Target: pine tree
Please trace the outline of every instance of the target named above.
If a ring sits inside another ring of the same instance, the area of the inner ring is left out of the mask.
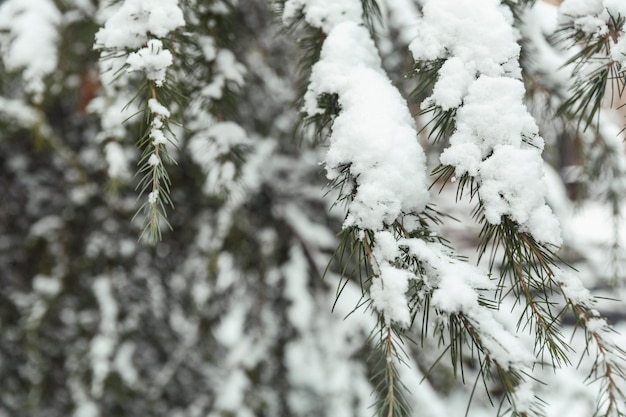
[[[558,8],[541,1],[507,0],[5,0],[0,3],[0,178],[5,194],[0,205],[0,416],[453,416],[470,415],[559,416],[625,416],[623,329],[619,302],[624,261],[620,231],[626,169],[620,112],[626,78],[626,8],[621,0],[564,1]],[[580,222],[597,221],[599,212],[607,218],[593,231]]]

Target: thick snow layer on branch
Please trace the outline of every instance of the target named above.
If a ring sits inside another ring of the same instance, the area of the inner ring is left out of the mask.
[[[328,178],[332,180],[340,176],[343,167],[349,166],[351,175],[356,181],[356,187],[345,225],[374,230],[382,229],[384,224],[391,224],[403,213],[423,210],[428,198],[425,174],[425,157],[419,145],[413,121],[405,102],[383,71],[375,46],[366,28],[352,22],[339,23],[329,34],[322,49],[320,60],[313,68],[309,88],[305,96],[305,112],[310,115],[321,112],[317,105],[317,98],[322,94],[337,94],[341,111],[334,121],[326,163]]]
[[[8,0],[0,5],[0,50],[2,54],[2,59],[8,71],[23,69],[22,76],[26,85],[26,91],[33,94],[36,102],[41,101],[45,87],[43,79],[57,68],[57,52],[58,32],[57,27],[61,21],[61,14],[52,0]],[[7,32],[6,36],[1,32]]]
[[[518,61],[520,50],[509,11],[496,0],[426,0],[423,10],[423,16],[416,39],[409,46],[417,61],[444,60],[431,96],[421,106],[426,107],[437,106],[446,111],[456,108],[456,130],[450,138],[450,145],[442,154],[440,160],[443,165],[453,166],[457,176],[468,175],[476,179],[487,220],[492,224],[500,224],[502,216],[508,216],[540,242],[557,245],[561,243],[559,223],[545,203],[546,188],[543,177],[541,152],[543,148],[543,139],[539,136],[537,125],[523,103],[525,90],[522,82],[518,79],[520,72]]]
[[[163,49],[163,45],[161,41],[156,39],[152,39],[147,42],[147,46],[137,51],[130,54],[127,59],[128,68],[128,72],[137,71],[144,71],[147,79],[154,81],[158,87],[162,86],[165,78],[167,68],[173,63],[173,58],[171,53],[168,49]]]
[[[322,29],[325,33],[329,33],[332,28],[340,23],[349,21],[354,22],[361,22],[363,13],[361,2],[357,1],[317,0],[290,0],[285,3],[283,15],[283,23],[288,24],[294,20],[303,12],[306,22],[311,26]]]
[[[622,71],[626,66],[626,36],[624,36],[625,25],[615,28],[610,27],[610,24],[617,20],[618,16],[626,19],[626,1],[620,0],[596,0],[585,2],[578,0],[565,0],[559,9],[559,23],[566,25],[572,25],[575,29],[580,30],[588,34],[598,36],[604,36],[611,28],[617,38],[615,43],[611,42],[610,58],[620,64]]]
[[[383,70],[376,46],[363,22],[362,3],[358,0],[337,2],[326,0],[290,0],[285,5],[283,20],[289,24],[302,13],[307,23],[324,31],[327,35],[321,50],[319,61],[313,66],[309,86],[304,98],[304,112],[310,116],[324,113],[317,100],[324,95],[335,98],[340,109],[333,122],[325,164],[330,181],[347,182],[344,192],[350,193],[348,212],[343,226],[376,232],[371,263],[375,264],[377,279],[373,280],[370,292],[374,305],[388,323],[392,321],[407,326],[411,320],[406,295],[409,282],[414,276],[410,271],[391,265],[399,250],[395,237],[383,230],[407,213],[423,211],[429,198],[426,181],[425,156],[418,142],[414,123],[405,101]]]
[[[626,3],[622,0],[564,0],[559,9],[559,23],[566,25],[571,25],[576,29],[591,35],[603,36],[609,32],[610,28],[608,23],[611,17],[617,19],[617,16],[626,17]],[[623,28],[614,28],[618,31]]]
[[[521,75],[517,60],[520,48],[516,41],[516,36],[511,26],[512,17],[507,9],[500,5],[500,0],[424,0],[423,18],[417,26],[418,34],[409,47],[415,59],[429,61],[454,57],[459,58],[467,67],[466,71],[473,75],[477,73],[494,76],[509,74],[515,77]]]
[[[145,45],[150,37],[162,38],[167,36],[172,31],[185,25],[182,11],[178,6],[178,0],[126,0],[122,5],[106,22],[104,26],[95,35],[95,48],[126,49],[138,49]]]

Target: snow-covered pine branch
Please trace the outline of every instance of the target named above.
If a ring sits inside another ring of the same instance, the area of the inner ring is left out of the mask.
[[[467,333],[470,345],[477,348],[487,368],[493,364],[502,378],[515,377],[507,385],[507,397],[513,408],[521,414],[537,412],[536,404],[518,402],[514,391],[535,357],[519,346],[514,339],[493,317],[481,300],[480,291],[496,289],[485,274],[465,263],[455,260],[448,250],[420,228],[419,215],[425,209],[429,199],[425,171],[425,158],[417,140],[417,133],[405,102],[383,70],[377,49],[365,24],[364,11],[359,1],[328,4],[323,1],[288,1],[284,6],[283,21],[289,24],[301,17],[310,25],[322,30],[325,36],[318,62],[313,65],[302,111],[310,118],[322,115],[332,118],[328,149],[324,162],[330,184],[341,191],[338,199],[347,201],[347,212],[343,228],[353,232],[361,243],[373,277],[369,291],[372,306],[382,317],[381,348],[390,359],[386,374],[387,386],[387,410],[392,413],[396,370],[390,360],[396,354],[393,333],[410,326],[418,310],[429,307],[451,321],[445,331],[460,337]],[[553,218],[548,217],[553,223],[546,239],[558,242],[558,226]],[[547,210],[544,201],[540,198],[541,211]],[[516,101],[521,101],[521,95],[513,91]],[[520,114],[513,112],[510,118],[516,118]],[[529,114],[524,120],[533,122]],[[535,213],[534,206],[526,210]],[[451,344],[460,343],[450,339]]]
[[[170,195],[170,180],[165,165],[175,162],[170,155],[169,146],[176,147],[176,139],[169,126],[170,110],[167,106],[172,106],[174,93],[167,84],[166,79],[168,68],[173,65],[173,55],[165,45],[172,32],[184,26],[185,21],[177,0],[157,1],[129,0],[115,8],[95,37],[95,48],[102,50],[101,59],[111,58],[117,61],[113,65],[122,65],[122,68],[110,68],[115,71],[114,77],[125,77],[118,71],[139,72],[145,77],[138,94],[144,102],[143,108],[148,126],[138,141],[138,146],[142,153],[139,163],[139,198],[146,198],[137,211],[137,215],[142,212],[146,215],[142,236],[153,242],[160,239],[162,221],[169,225],[167,220],[166,205],[172,206]]]
[[[541,243],[558,246],[561,242],[558,223],[545,202],[546,187],[543,181],[541,152],[544,146],[533,118],[528,112],[523,102],[525,89],[520,79],[521,73],[518,62],[520,48],[517,42],[510,11],[497,0],[475,1],[425,1],[417,35],[410,47],[416,62],[441,62],[432,95],[422,103],[423,110],[454,113],[454,130],[450,132],[449,145],[441,155],[441,165],[454,167],[454,177],[468,176],[476,182],[478,194],[487,220],[492,225],[499,225],[503,216],[509,217],[519,225],[521,231],[529,234]]]
[[[482,224],[480,256],[486,253],[491,244],[502,251],[501,276],[509,278],[516,296],[524,299],[527,306],[520,321],[530,322],[537,335],[536,353],[542,357],[547,352],[554,365],[568,364],[569,346],[559,331],[553,328],[554,315],[547,299],[536,295],[534,291],[549,292],[558,291],[586,327],[596,314],[585,306],[593,302],[591,298],[577,302],[573,301],[563,282],[555,278],[561,274],[553,250],[562,243],[558,222],[548,206],[541,154],[544,144],[534,120],[523,103],[525,91],[518,62],[520,51],[511,10],[498,1],[466,2],[430,1],[424,5],[423,14],[416,39],[410,46],[422,77],[432,80],[432,95],[423,102],[422,107],[435,121],[434,138],[449,137],[449,145],[441,155],[440,179],[456,181],[459,177],[459,196],[469,187],[471,198],[478,197],[477,215]],[[599,398],[603,398],[607,388],[617,387],[610,369],[615,365],[615,360],[596,375],[605,382]],[[619,412],[619,390],[609,390],[607,410]],[[592,338],[599,346],[598,361],[604,364],[603,345],[613,346],[591,329]],[[491,249],[490,264],[493,268],[498,251]],[[565,86],[557,81],[553,88],[562,93]],[[545,54],[547,47],[535,43],[536,47]],[[597,411],[603,411],[605,404],[600,400]],[[607,347],[607,351],[615,352],[615,348]]]
[[[371,417],[373,399],[386,414],[427,417],[474,415],[620,416],[622,408],[624,337],[614,333],[608,323],[624,321],[622,304],[591,295],[623,296],[606,275],[612,264],[619,278],[624,259],[611,258],[609,234],[622,241],[620,225],[586,213],[592,209],[619,220],[624,192],[624,152],[619,123],[604,107],[583,133],[587,120],[562,108],[577,80],[599,82],[593,69],[622,68],[612,56],[623,36],[601,7],[614,14],[622,3],[566,0],[563,10],[588,10],[573,19],[561,16],[567,28],[556,37],[557,11],[541,1],[306,0],[278,1],[292,27],[285,31],[265,0],[0,1],[0,189],[0,375],[0,415],[76,417],[164,415],[179,417],[234,415]],[[137,242],[137,230],[127,224],[136,208],[136,193],[128,189],[140,152],[132,139],[145,133],[147,169],[165,166],[154,153],[154,142],[176,138],[178,148],[169,148],[180,167],[168,170],[176,209],[167,213],[174,230],[154,246]],[[448,140],[457,133],[486,135],[488,142],[477,141],[476,175],[454,176],[456,165],[438,171],[461,185],[429,196],[426,169],[453,146]],[[506,145],[534,170],[501,203],[494,197],[476,211],[479,222],[472,221],[472,199],[456,200],[466,190],[479,202],[483,194],[496,197],[503,188],[484,189],[487,183],[515,181],[519,166],[487,163]],[[525,215],[545,207],[544,198],[563,222],[563,258],[579,270],[559,269],[561,262]],[[429,46],[444,44],[455,55],[417,63],[418,77],[407,77],[413,56],[406,46],[423,32]],[[417,119],[433,139],[424,159],[411,112],[428,96],[438,101]],[[115,19],[110,36],[137,40],[131,45],[93,50],[94,33]],[[39,74],[41,97],[29,90],[28,68],[53,53],[57,63]],[[561,66],[588,45],[601,48],[584,67],[592,77],[570,75],[579,61]],[[500,114],[488,120],[499,133],[515,121],[515,129],[497,137],[476,121],[496,103]],[[571,178],[590,187],[576,190],[581,210],[575,212],[562,184]],[[452,40],[481,30],[482,25],[501,38],[479,37],[454,47]],[[299,129],[325,139],[320,147],[293,140]],[[476,250],[484,257],[479,267],[467,264],[460,255]],[[446,20],[446,30],[430,33],[425,19]],[[181,10],[185,26],[176,26],[176,12],[163,19],[168,4]],[[544,138],[543,160],[552,167],[542,175],[538,133]],[[12,69],[7,60],[16,53],[29,63]],[[580,366],[551,367],[582,355]],[[306,84],[293,80],[299,66],[306,74]],[[304,108],[311,113],[303,125],[296,110]],[[535,199],[525,199],[526,186],[536,187]],[[573,109],[585,109],[585,96],[577,97]],[[525,94],[516,74],[518,52]],[[42,55],[12,47],[34,46]],[[54,19],[45,5],[54,5],[59,14]],[[578,175],[560,179],[563,168]],[[118,192],[105,194],[107,180]],[[417,95],[404,102],[417,82]],[[538,122],[535,128],[523,102]]]
[[[573,64],[571,94],[560,108],[560,112],[578,120],[578,126],[586,130],[600,115],[600,110],[610,88],[613,96],[613,87],[622,92],[625,85],[624,76],[626,69],[626,36],[624,36],[624,26],[626,22],[626,4],[618,0],[593,0],[586,2],[567,0],[559,7],[559,22],[558,39],[577,52],[567,60],[567,64]],[[611,104],[616,97],[610,97]]]

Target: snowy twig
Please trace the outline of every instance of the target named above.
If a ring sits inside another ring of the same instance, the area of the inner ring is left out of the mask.
[[[168,0],[155,4],[132,0],[124,3],[110,17],[96,35],[95,49],[103,49],[103,57],[112,56],[116,58],[125,57],[126,72],[140,71],[146,77],[145,90],[140,92],[146,94],[146,108],[148,128],[138,142],[139,147],[142,151],[138,173],[141,177],[137,187],[140,191],[139,198],[146,194],[148,198],[137,211],[136,216],[143,211],[146,215],[146,221],[140,239],[145,235],[149,241],[156,242],[161,237],[161,220],[168,225],[165,206],[172,205],[170,197],[170,180],[164,164],[174,162],[167,149],[167,143],[175,145],[175,139],[168,127],[170,111],[162,101],[161,89],[171,96],[172,92],[167,91],[166,80],[167,70],[173,63],[172,53],[165,48],[162,40],[172,32],[185,24],[182,11],[177,4],[177,0]]]

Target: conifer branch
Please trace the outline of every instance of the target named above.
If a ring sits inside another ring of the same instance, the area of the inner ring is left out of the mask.
[[[585,130],[599,120],[600,112],[609,89],[611,96],[611,107],[617,91],[618,98],[622,96],[626,85],[626,77],[623,66],[625,55],[622,49],[626,42],[623,33],[626,17],[604,8],[598,11],[597,15],[589,16],[581,16],[569,13],[567,3],[562,9],[561,15],[562,25],[554,37],[555,41],[562,43],[567,48],[575,48],[579,51],[564,63],[564,67],[572,66],[571,72],[574,79],[570,95],[558,108],[557,115],[565,116],[573,120],[577,120],[577,127]],[[596,26],[584,25],[579,24],[585,17],[595,22]]]
[[[102,49],[101,60],[110,57],[123,58],[125,63],[117,69],[116,77],[122,77],[122,72],[141,72],[145,78],[142,87],[133,100],[142,96],[146,103],[144,109],[146,128],[137,143],[142,152],[139,162],[137,174],[140,178],[136,189],[139,190],[138,201],[145,195],[146,199],[137,210],[133,219],[141,213],[145,214],[145,224],[139,238],[146,237],[149,242],[156,243],[161,237],[161,222],[170,226],[167,220],[166,206],[173,206],[170,196],[171,183],[165,165],[175,162],[168,152],[167,145],[176,146],[176,139],[169,127],[171,99],[176,94],[166,83],[168,69],[173,63],[173,55],[164,45],[163,40],[172,32],[185,24],[181,10],[175,2],[161,4],[160,10],[148,9],[139,14],[135,7],[146,8],[151,5],[138,6],[130,3],[121,5],[96,35],[95,49]],[[151,16],[168,16],[168,21],[151,20]]]

